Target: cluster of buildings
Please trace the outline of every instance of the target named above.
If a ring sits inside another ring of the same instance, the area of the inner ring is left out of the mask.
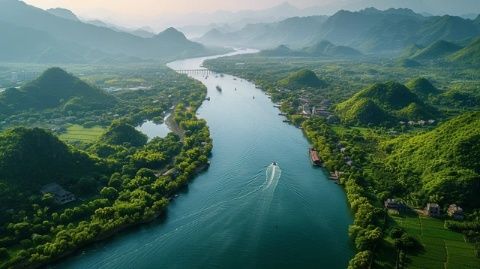
[[[463,209],[459,206],[455,204],[451,204],[448,208],[446,214],[450,217],[456,220],[464,220],[464,213]],[[425,215],[432,217],[442,217],[442,210],[440,206],[436,203],[427,203],[427,204],[424,210]],[[402,211],[406,209],[406,206],[402,202],[395,199],[387,199],[384,203],[384,207],[391,210]]]
[[[436,121],[431,119],[432,120],[426,120],[428,121],[423,120],[415,121],[407,121],[409,122],[402,121],[398,122],[402,125],[417,126],[433,125],[437,122]]]

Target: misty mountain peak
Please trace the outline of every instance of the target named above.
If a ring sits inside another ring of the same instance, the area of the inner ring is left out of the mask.
[[[75,21],[79,21],[78,17],[71,11],[67,9],[61,8],[50,8],[52,9],[47,9],[46,11],[55,16],[66,19]]]
[[[182,40],[186,39],[185,35],[184,34],[173,27],[170,27],[168,28],[162,32],[161,32],[155,37],[160,38],[173,39],[178,40]]]

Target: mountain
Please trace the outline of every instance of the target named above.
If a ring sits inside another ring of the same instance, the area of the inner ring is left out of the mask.
[[[430,95],[435,95],[440,93],[440,92],[437,88],[432,85],[430,81],[425,78],[421,77],[408,81],[405,86],[408,88],[414,93],[419,96],[423,98],[427,97]]]
[[[459,116],[448,121],[431,131],[422,134],[410,136],[403,136],[386,145],[389,151],[387,164],[398,176],[407,175],[406,182],[422,190],[428,195],[437,194],[443,204],[457,203],[467,207],[480,207],[480,198],[478,194],[480,186],[480,112],[471,112]]]
[[[215,29],[196,40],[202,43],[212,45],[247,46],[263,49],[269,49],[284,44],[297,48],[301,48],[311,43],[311,38],[314,33],[317,32],[320,26],[327,18],[326,16],[312,16],[308,17],[292,17],[279,22],[271,23],[248,24],[239,31],[224,33]]]
[[[65,110],[85,111],[93,109],[104,109],[110,107],[116,103],[116,99],[100,90],[91,86],[74,76],[59,68],[49,68],[35,80],[25,85],[18,89],[12,88],[6,90],[0,94],[0,114],[11,114],[17,112],[29,110],[41,110],[51,108],[61,108]]]
[[[339,46],[348,46],[364,53],[377,54],[398,54],[412,44],[424,47],[440,40],[451,42],[461,42],[480,35],[480,27],[472,20],[447,15],[425,17],[408,9],[389,9],[381,11],[374,8],[369,8],[354,12],[342,10],[327,18],[323,16],[301,17],[287,19],[279,22],[247,25],[242,30],[226,33],[215,32],[214,38],[207,34],[198,41],[208,44],[239,46],[248,46],[262,49],[275,47],[283,44],[292,48],[297,49],[319,43],[323,40],[327,40]]]
[[[51,9],[47,9],[46,11],[53,15],[54,15],[61,18],[68,19],[74,21],[80,21],[76,15],[71,11],[67,9],[61,8],[53,8]]]
[[[453,43],[442,40],[440,40],[421,50],[416,53],[412,56],[412,59],[419,60],[439,60],[446,56],[451,54],[461,49],[462,49],[462,47]]]
[[[287,77],[279,81],[279,85],[283,87],[292,88],[302,88],[306,87],[317,88],[322,88],[326,86],[326,82],[318,78],[316,74],[312,71],[307,69],[302,70],[298,71],[291,74]]]
[[[342,120],[347,123],[356,124],[387,124],[402,120],[424,120],[434,118],[437,113],[434,109],[423,103],[416,95],[403,85],[395,82],[388,82],[386,83],[378,83],[364,89],[346,101],[336,106],[336,111]]]
[[[95,26],[87,23],[61,18],[41,9],[30,6],[18,0],[0,0],[0,17],[3,22],[23,28],[27,28],[47,33],[53,39],[66,43],[74,44],[78,46],[97,50],[112,55],[118,55],[131,56],[146,59],[155,59],[168,60],[182,57],[203,55],[209,52],[206,48],[199,44],[190,41],[186,39],[180,39],[170,40],[166,38],[143,38],[127,33],[113,30],[108,28]]]
[[[462,65],[474,65],[479,66],[480,64],[480,38],[477,38],[476,40],[464,48],[447,57],[447,59],[451,62]]]

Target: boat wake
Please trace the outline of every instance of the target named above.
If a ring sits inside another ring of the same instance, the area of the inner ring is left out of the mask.
[[[268,166],[266,170],[266,180],[264,189],[271,189],[274,191],[278,184],[278,182],[281,176],[282,171],[278,165],[279,164],[272,164]]]

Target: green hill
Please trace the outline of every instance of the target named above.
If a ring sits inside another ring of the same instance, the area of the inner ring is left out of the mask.
[[[373,101],[365,98],[361,98],[353,102],[347,102],[337,105],[337,111],[344,122],[348,123],[368,125],[369,124],[379,125],[388,123],[392,121],[393,117],[387,113],[382,109]]]
[[[456,63],[454,64],[469,65],[480,65],[480,38],[477,38],[477,39],[466,47],[449,56],[448,57],[447,59],[451,62]]]
[[[326,82],[318,78],[316,74],[312,71],[307,69],[304,69],[297,72],[291,74],[286,78],[279,81],[279,85],[283,87],[292,88],[301,88],[305,87],[318,88],[322,88],[326,86]]]
[[[453,43],[442,40],[440,40],[423,49],[419,51],[414,55],[412,57],[413,59],[418,60],[438,60],[446,56],[456,52],[462,49],[462,47]]]
[[[375,84],[362,90],[351,98],[336,106],[336,111],[342,120],[347,123],[358,124],[387,124],[402,120],[424,120],[434,118],[437,113],[434,109],[424,104],[416,95],[403,85],[395,82],[388,82]]]
[[[95,174],[96,169],[94,162],[85,154],[75,151],[70,148],[49,132],[37,128],[33,129],[17,128],[0,133],[0,182],[5,182],[11,186],[21,187],[24,189],[35,189],[38,193],[38,187],[45,184],[53,182],[64,183],[68,184],[72,181],[76,181],[81,177]]]
[[[15,112],[26,110],[41,110],[51,108],[62,108],[66,110],[77,110],[100,109],[110,107],[116,103],[116,99],[100,90],[91,86],[83,81],[59,68],[49,68],[35,80],[18,89],[8,89],[4,92],[0,94],[0,108],[4,107],[6,111]]]
[[[480,186],[480,112],[472,112],[460,116],[444,123],[432,131],[419,135],[401,137],[389,143],[387,147],[390,152],[388,156],[388,164],[400,177],[404,176],[405,183],[430,195],[437,195],[443,204],[457,203],[463,206],[476,207],[480,206],[480,197],[478,193]]]
[[[406,87],[410,89],[412,92],[421,97],[428,97],[429,95],[433,95],[441,93],[440,92],[440,91],[432,85],[430,81],[425,78],[421,77],[409,81],[408,83],[407,81]]]
[[[142,146],[146,144],[149,138],[144,134],[138,131],[131,125],[125,123],[115,122],[109,128],[102,136],[102,137],[99,139],[107,144],[118,145],[122,145],[127,143],[133,146]]]
[[[298,52],[292,50],[288,47],[284,45],[281,45],[277,47],[276,48],[267,50],[261,50],[263,51],[259,52],[259,55],[270,57],[283,57],[300,56]]]
[[[350,47],[344,46],[338,46],[328,41],[324,40],[317,43],[312,46],[304,48],[302,51],[310,56],[321,56],[344,57],[349,57],[360,56],[361,54],[360,52]]]

